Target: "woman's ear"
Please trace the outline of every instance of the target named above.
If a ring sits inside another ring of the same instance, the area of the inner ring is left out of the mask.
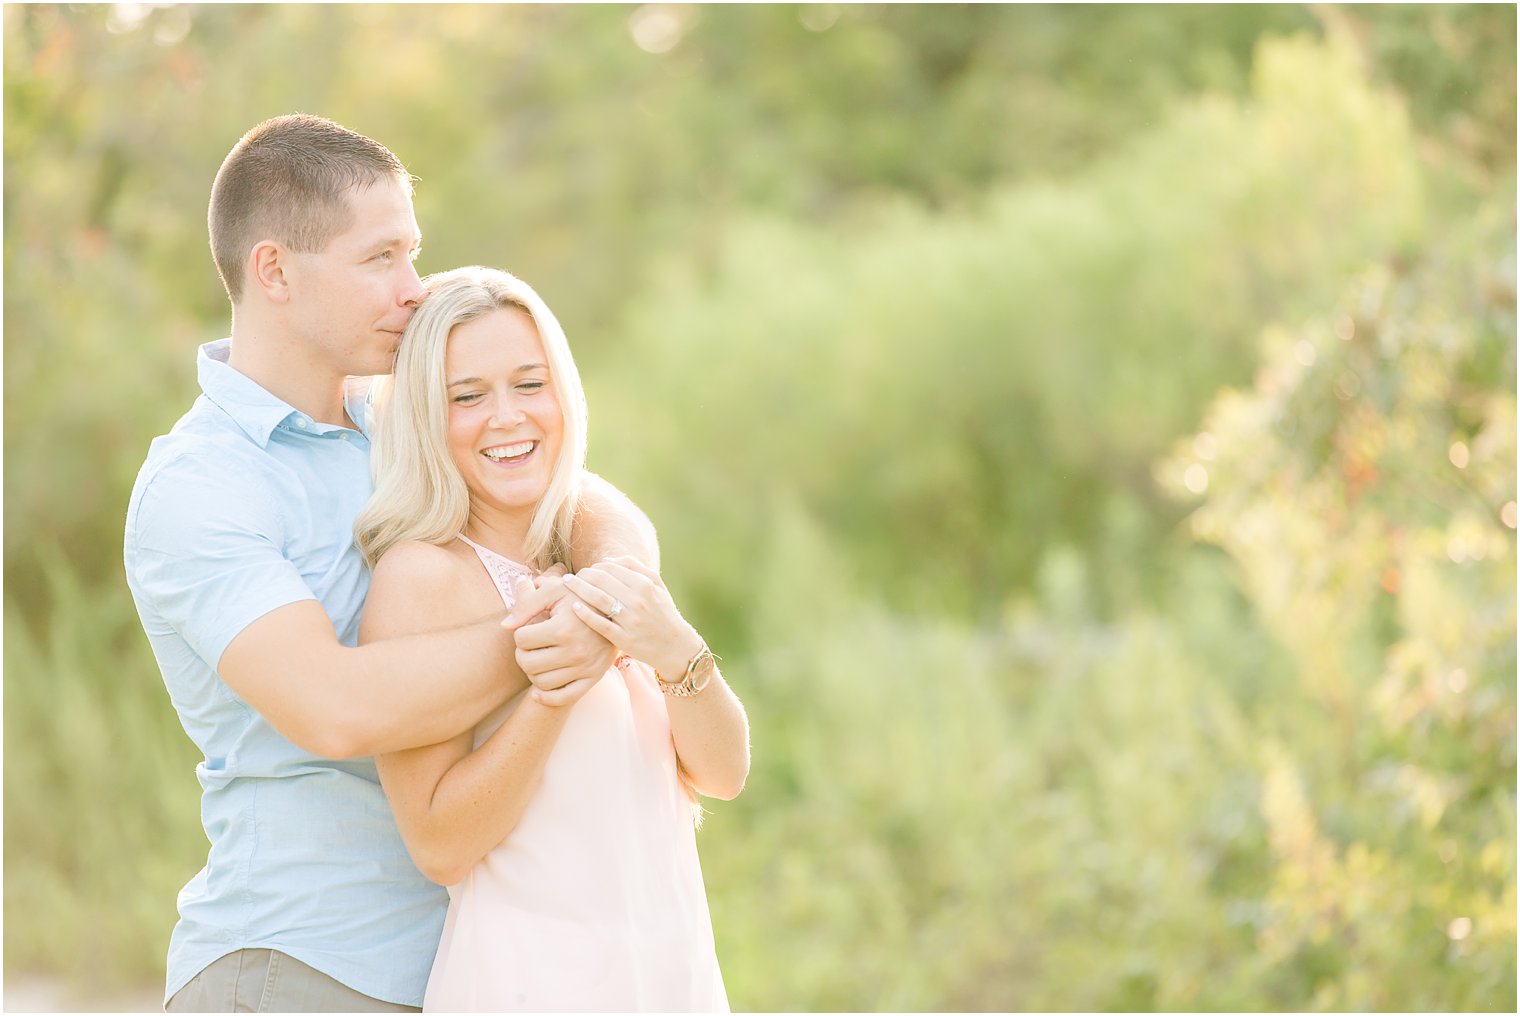
[[[271,303],[287,303],[290,298],[289,281],[286,276],[287,269],[292,267],[289,251],[281,245],[271,240],[264,240],[255,244],[250,252],[247,267],[250,283]]]

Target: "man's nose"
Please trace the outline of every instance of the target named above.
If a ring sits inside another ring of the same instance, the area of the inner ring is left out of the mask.
[[[427,291],[413,265],[409,261],[399,301],[404,305],[415,309],[427,295]]]

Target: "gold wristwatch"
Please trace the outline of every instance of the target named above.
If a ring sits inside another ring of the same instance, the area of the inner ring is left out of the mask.
[[[717,659],[704,642],[699,650],[687,665],[682,679],[677,682],[666,681],[656,670],[655,675],[661,691],[665,694],[675,697],[693,697],[701,693],[710,683],[716,668]]]

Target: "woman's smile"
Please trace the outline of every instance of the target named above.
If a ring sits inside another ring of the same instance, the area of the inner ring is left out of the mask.
[[[494,464],[505,466],[517,466],[526,463],[538,446],[538,441],[532,440],[509,444],[503,444],[481,450],[481,454]]]

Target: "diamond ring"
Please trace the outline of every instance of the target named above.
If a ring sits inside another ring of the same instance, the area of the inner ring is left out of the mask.
[[[614,599],[612,606],[606,613],[607,619],[614,619],[623,611],[624,606],[620,600]]]

